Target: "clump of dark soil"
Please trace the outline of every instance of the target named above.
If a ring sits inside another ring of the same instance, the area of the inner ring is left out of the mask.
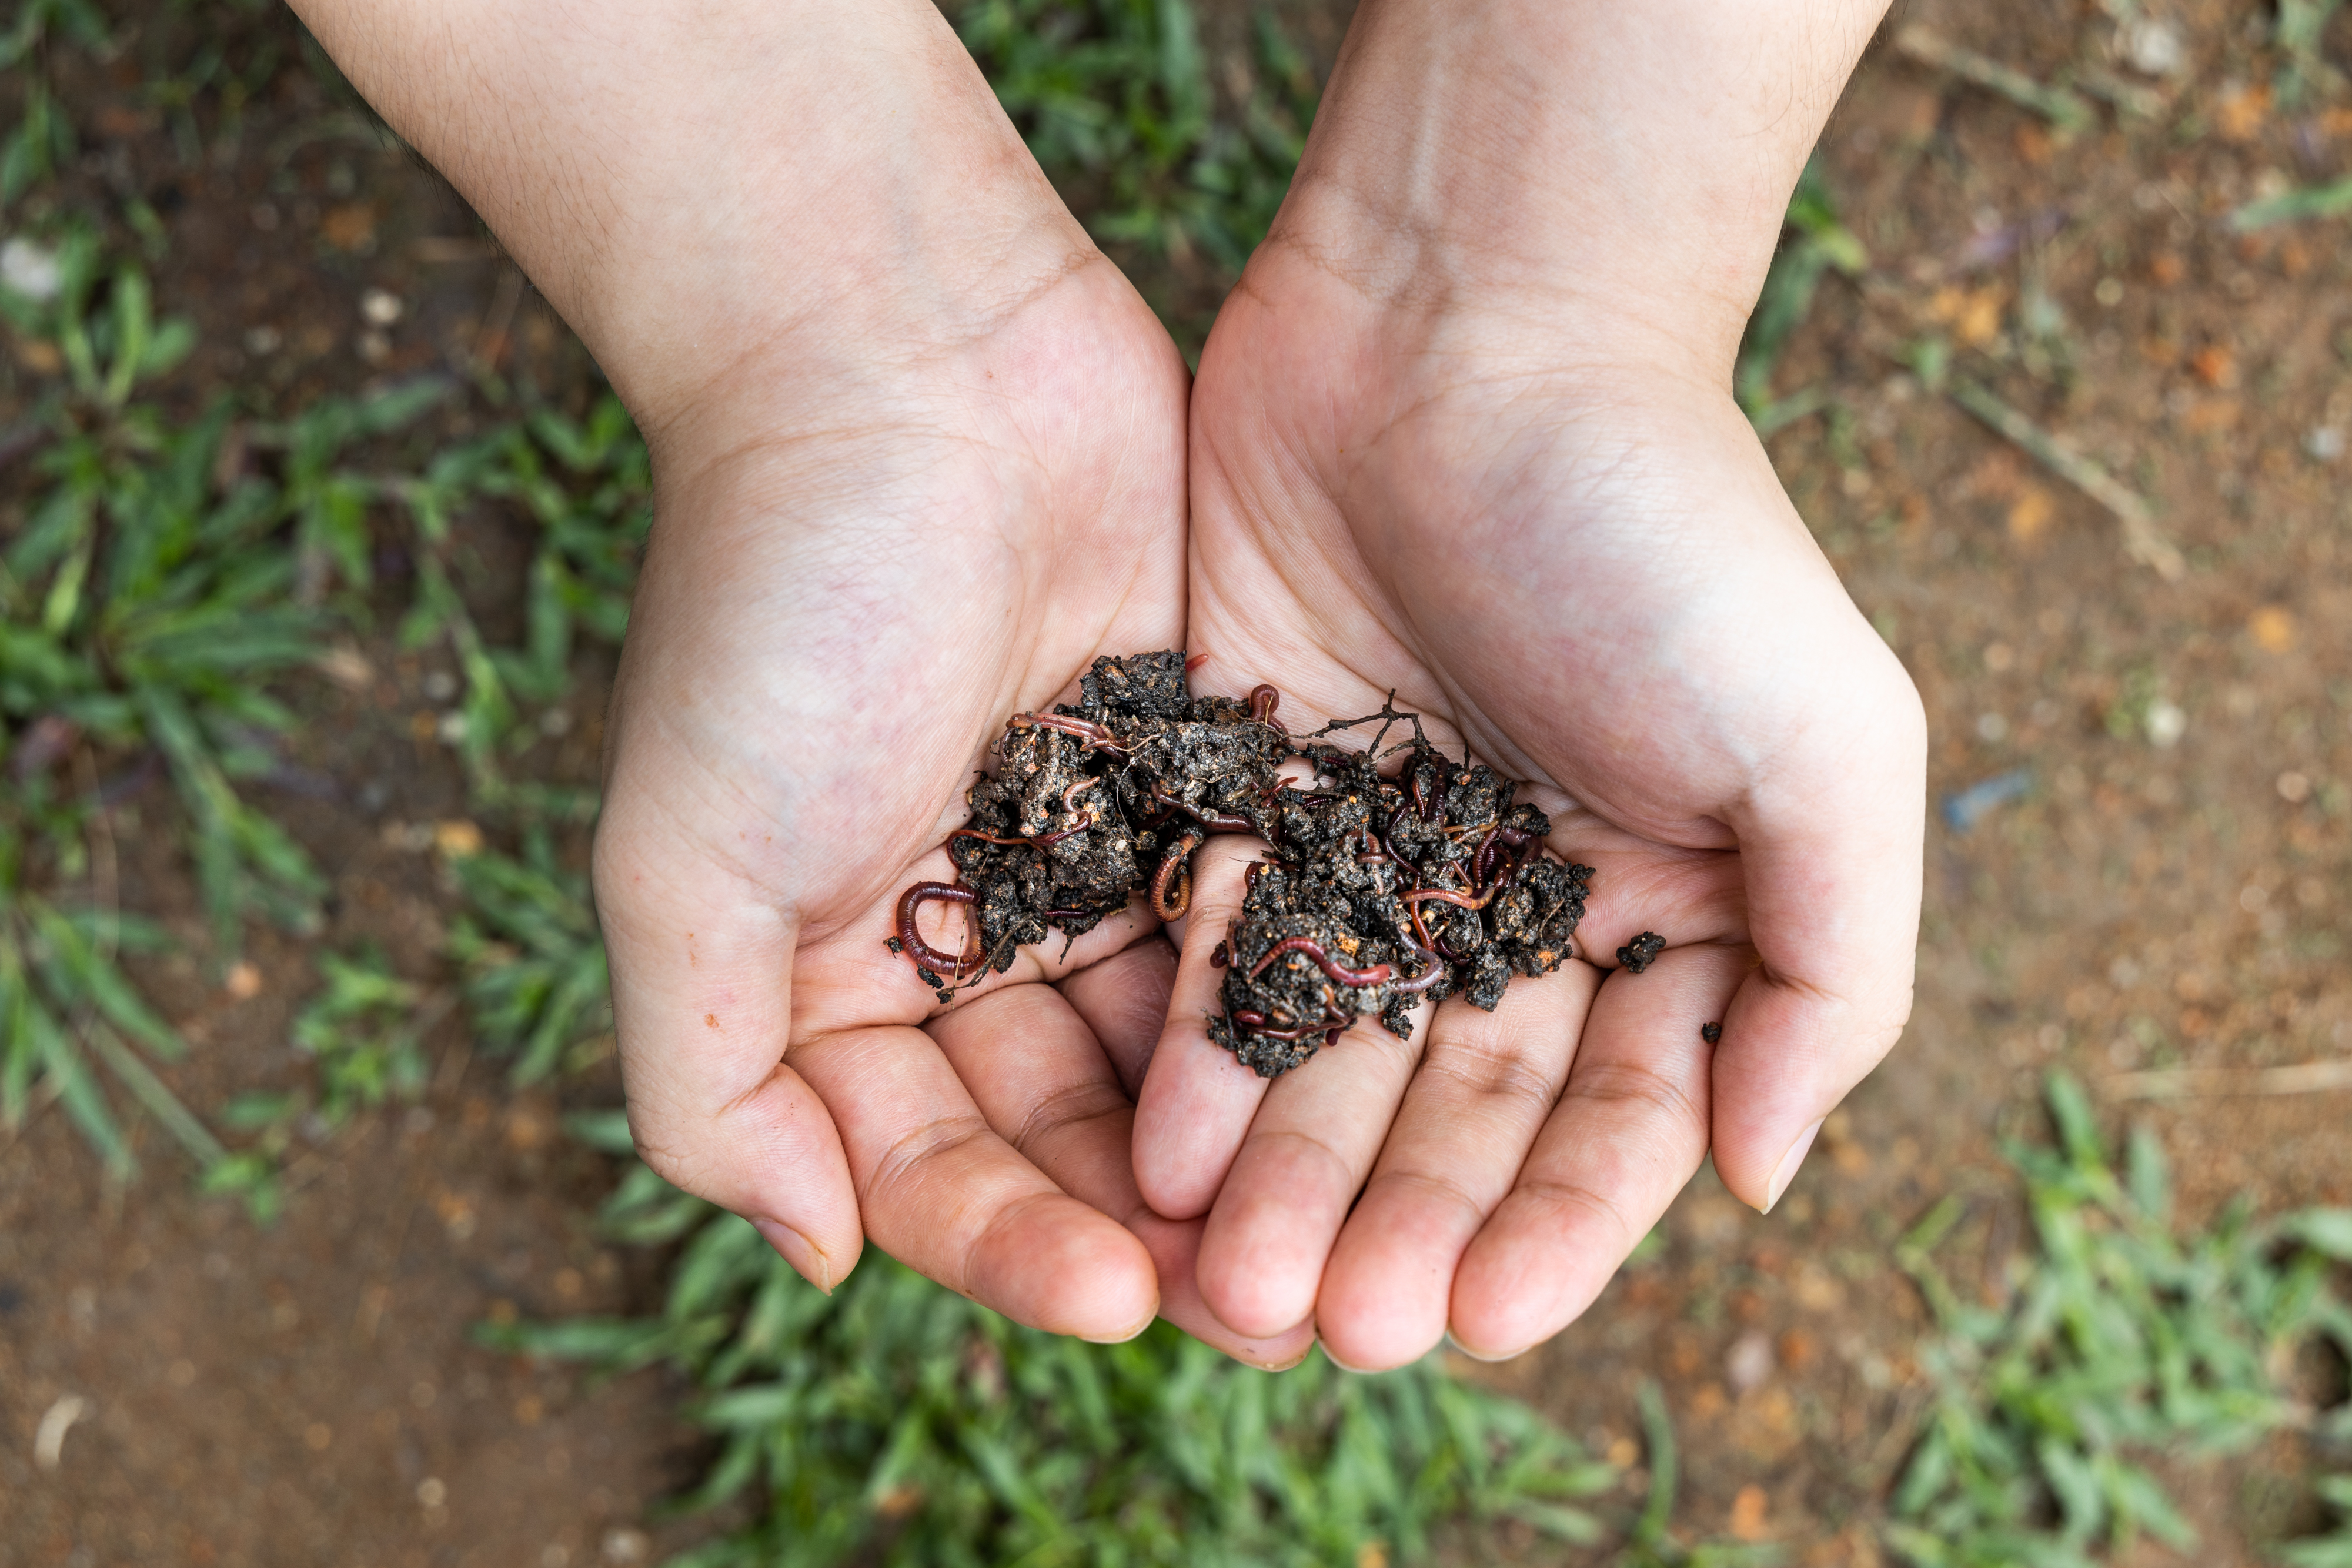
[[[892,945],[947,1001],[960,985],[1010,966],[1014,949],[1059,930],[1074,939],[1144,892],[1160,919],[1175,920],[1190,904],[1189,856],[1213,833],[1247,832],[1267,841],[1275,857],[1251,866],[1243,910],[1211,957],[1226,973],[1210,1037],[1269,1079],[1304,1061],[1365,1012],[1404,1038],[1414,999],[1459,994],[1492,1011],[1512,974],[1547,974],[1570,957],[1593,872],[1549,858],[1541,847],[1551,824],[1539,810],[1513,800],[1517,786],[1481,765],[1452,761],[1426,739],[1417,716],[1389,706],[1295,741],[1276,716],[1279,692],[1261,685],[1245,700],[1187,695],[1181,651],[1096,661],[1076,705],[1013,716],[998,747],[1000,768],[971,789],[971,821],[949,839],[958,881],[914,884],[901,897]],[[964,904],[974,913],[964,950],[945,954],[919,938],[914,918],[925,902]],[[1320,737],[1379,724],[1367,749],[1343,748]],[[1286,779],[1282,769],[1295,758],[1310,765],[1307,778]],[[1402,724],[1412,737],[1384,750],[1388,736]],[[1391,776],[1381,768],[1401,753],[1405,761]]]
[[[1657,933],[1645,931],[1639,934],[1627,945],[1617,949],[1617,957],[1621,966],[1631,974],[1641,975],[1667,946],[1665,939]]]

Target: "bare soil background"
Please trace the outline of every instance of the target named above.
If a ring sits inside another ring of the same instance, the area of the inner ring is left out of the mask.
[[[1962,1249],[1990,1289],[2025,1234],[1996,1136],[2031,1125],[2042,1071],[2062,1065],[2163,1137],[2193,1222],[2242,1191],[2263,1207],[2352,1201],[2352,1094],[2128,1098],[2157,1067],[2243,1069],[2352,1059],[2352,985],[2345,967],[2352,841],[2352,247],[2343,218],[2234,235],[2227,215],[2255,194],[2352,172],[2352,112],[2342,91],[2283,105],[2254,17],[2217,0],[2148,9],[2184,46],[2179,75],[2137,76],[2108,58],[2116,22],[2095,6],[2008,0],[1909,7],[1902,17],[2042,79],[2097,61],[2156,99],[2146,118],[2100,106],[2095,129],[2074,135],[1880,40],[1823,139],[1822,173],[1870,262],[1858,278],[1829,277],[1774,377],[1781,394],[1820,386],[1832,407],[1772,436],[1771,455],[1818,540],[1921,686],[1933,727],[1932,799],[2022,769],[2026,792],[1967,827],[1931,821],[1917,1011],[1902,1047],[1833,1120],[1782,1209],[1759,1218],[1703,1175],[1668,1217],[1664,1245],[1553,1344],[1473,1375],[1533,1400],[1612,1458],[1637,1460],[1634,1386],[1660,1377],[1685,1444],[1684,1528],[1784,1543],[1793,1562],[1864,1567],[1882,1559],[1871,1531],[1928,1389],[1915,1356],[1926,1312],[1888,1257],[1889,1241],[1946,1192],[1975,1196]],[[694,1477],[698,1453],[659,1374],[602,1385],[468,1345],[478,1321],[648,1307],[660,1262],[601,1244],[587,1218],[610,1171],[559,1134],[559,1110],[617,1097],[609,1066],[555,1092],[520,1096],[445,1022],[430,1093],[310,1156],[283,1220],[257,1230],[235,1204],[192,1196],[176,1156],[151,1137],[144,1179],[114,1187],[54,1112],[0,1150],[0,1564],[580,1563],[649,1560],[697,1529],[649,1522],[656,1500]],[[138,91],[135,49],[86,70],[68,105],[85,145],[69,190],[143,196],[167,223],[159,302],[199,323],[203,344],[178,387],[190,404],[233,386],[283,412],[319,393],[480,359],[558,402],[588,396],[592,367],[435,178],[377,138],[300,63],[290,22],[272,15],[286,49],[233,160],[187,166]],[[336,881],[329,940],[377,939],[403,974],[447,981],[440,944],[453,899],[419,825],[464,817],[463,779],[436,732],[435,656],[401,656],[386,635],[362,646],[367,681],[304,683],[307,792],[286,791],[282,813]],[[171,1081],[198,1108],[294,1071],[284,1024],[311,981],[300,944],[257,931],[241,993],[218,984],[161,788],[118,811],[126,904],[163,913],[187,950],[140,974],[198,1050]],[[2116,518],[1920,380],[1906,355],[1930,335],[1955,345],[1954,365],[2148,497],[2187,568],[2175,580],[2126,558]],[[2306,1455],[2291,1437],[2225,1467],[2179,1467],[2177,1498],[2204,1535],[2199,1563],[2242,1563],[2310,1518]],[[540,776],[593,778],[604,672],[583,659],[575,727],[526,760]],[[14,343],[0,379],[2,424],[56,371],[37,344]],[[65,1395],[91,1401],[53,1474],[31,1462],[37,1423]],[[1345,8],[1288,6],[1293,29],[1328,65]],[[1212,49],[1246,78],[1242,10],[1205,17]],[[467,535],[487,582],[520,559],[488,518]],[[373,287],[404,301],[397,324],[371,325],[359,302]],[[2352,69],[2351,11],[2322,40],[2326,59]],[[1534,1543],[1500,1537],[1480,1547],[1536,1561]]]

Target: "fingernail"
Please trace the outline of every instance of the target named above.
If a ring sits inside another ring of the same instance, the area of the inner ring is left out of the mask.
[[[754,1218],[751,1222],[761,1236],[804,1280],[828,1296],[834,1292],[830,1260],[824,1252],[799,1232],[779,1221]]]
[[[1158,1316],[1156,1302],[1153,1311],[1148,1315],[1133,1329],[1106,1336],[1081,1334],[1075,1336],[1085,1342],[1101,1344],[1115,1344],[1127,1343],[1138,1337],[1149,1328]]]
[[[1454,1351],[1474,1361],[1490,1364],[1507,1362],[1526,1354],[1528,1347],[1507,1352],[1496,1353],[1483,1352],[1467,1346],[1454,1337],[1449,1329],[1445,1335],[1445,1343]]]
[[[1801,1166],[1826,1118],[1818,1119],[1801,1133],[1783,1155],[1773,1172],[1768,1189],[1767,1198],[1760,1212],[1768,1215],[1777,1204]]]

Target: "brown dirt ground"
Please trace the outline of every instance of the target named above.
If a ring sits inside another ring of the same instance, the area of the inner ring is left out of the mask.
[[[2185,71],[2146,79],[2164,107],[2074,137],[1881,43],[1850,90],[1822,150],[1827,182],[1872,258],[1864,278],[1830,280],[1775,378],[1780,392],[1822,384],[1845,412],[1791,424],[1771,448],[1803,516],[1926,695],[1936,798],[2021,768],[2033,788],[1964,832],[1932,822],[1917,1012],[1902,1048],[1836,1117],[1782,1210],[1759,1219],[1703,1176],[1668,1218],[1665,1246],[1551,1346],[1478,1376],[1534,1399],[1604,1452],[1636,1458],[1633,1387],[1660,1377],[1685,1441],[1684,1535],[1742,1529],[1811,1565],[1878,1563],[1869,1531],[1927,1390],[1913,1356],[1925,1315],[1887,1256],[1887,1241],[1947,1191],[1979,1197],[1956,1250],[1994,1278],[2022,1238],[1993,1136],[2029,1119],[2042,1071],[2062,1064],[2164,1137],[2192,1221],[2242,1190],[2265,1207],[2352,1200],[2351,1096],[2125,1100],[2126,1072],[2166,1065],[2240,1068],[2352,1058],[2352,986],[2343,967],[2352,851],[2352,458],[2321,459],[2312,432],[2352,429],[2352,253],[2342,220],[2232,236],[2221,220],[2252,193],[2352,171],[2352,117],[2342,91],[2289,107],[2267,91],[2278,67],[2242,7],[2175,0]],[[635,1532],[696,1459],[671,1387],[651,1374],[604,1387],[469,1347],[469,1325],[488,1316],[643,1309],[659,1285],[651,1262],[601,1247],[583,1216],[609,1176],[555,1134],[553,1097],[515,1097],[447,1025],[427,1100],[305,1157],[286,1219],[259,1232],[229,1203],[193,1197],[167,1149],[129,1189],[110,1186],[54,1113],[0,1148],[0,1567],[152,1559],[220,1564],[616,1563],[691,1535]],[[230,43],[284,45],[233,152],[188,162],[142,97],[137,40],[67,96],[86,150],[68,199],[145,197],[169,226],[158,290],[204,331],[180,395],[236,384],[279,409],[378,377],[491,358],[516,386],[579,397],[583,360],[430,175],[381,144],[300,67],[284,23],[264,17]],[[399,826],[462,813],[457,770],[430,737],[433,656],[400,658],[379,638],[361,690],[310,683],[303,768],[334,782],[282,808],[336,881],[330,939],[382,941],[403,972],[439,981],[448,889]],[[200,1049],[173,1082],[197,1105],[292,1071],[283,1024],[310,981],[300,944],[257,933],[258,994],[233,998],[194,956],[156,963],[143,977]],[[2126,559],[2115,518],[1905,371],[1902,346],[1933,330],[1958,343],[1958,366],[2148,496],[2188,568],[2176,581]],[[2210,1563],[2247,1563],[2304,1507],[2304,1454],[2291,1442],[2178,1479]],[[2105,57],[2115,25],[2089,5],[1923,3],[1904,15],[2044,79]],[[159,911],[197,954],[200,929],[160,788],[116,812],[127,904]],[[69,1393],[93,1402],[53,1475],[30,1463],[40,1416]],[[48,374],[39,346],[16,343],[0,372],[1,424]],[[586,777],[596,729],[587,721],[530,761],[541,773]],[[475,533],[488,612],[514,543],[488,523]],[[2186,715],[2178,744],[2158,748],[2126,719],[2160,698]],[[358,307],[368,287],[401,296],[404,319],[372,342]],[[1343,7],[1297,5],[1306,37],[1327,58]],[[2334,65],[2352,68],[2351,11],[2326,38]],[[566,1102],[610,1100],[610,1074],[566,1088]],[[601,672],[583,665],[583,720],[595,713]],[[1239,37],[1220,9],[1210,32],[1222,58]]]

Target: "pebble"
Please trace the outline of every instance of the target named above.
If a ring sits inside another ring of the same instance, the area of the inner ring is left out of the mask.
[[[1725,1378],[1736,1395],[1743,1395],[1760,1385],[1771,1375],[1777,1364],[1774,1350],[1769,1338],[1760,1331],[1751,1331],[1736,1341],[1726,1356]]]
[[[0,285],[39,304],[55,298],[63,287],[62,269],[58,251],[18,235],[0,245]]]
[[[2176,76],[2186,70],[2187,63],[2186,45],[2178,27],[2167,20],[2143,16],[2124,25],[2119,39],[2121,56],[2137,72],[2152,77]]]

